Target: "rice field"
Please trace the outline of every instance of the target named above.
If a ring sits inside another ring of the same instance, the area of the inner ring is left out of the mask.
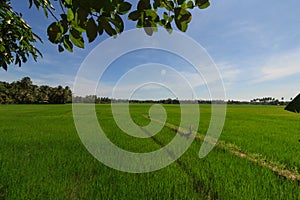
[[[300,159],[299,155],[300,149],[300,115],[284,111],[282,106],[234,105],[228,105],[225,125],[218,144],[205,158],[199,159],[198,155],[202,142],[201,138],[205,135],[210,119],[210,105],[200,105],[200,120],[197,137],[187,151],[180,158],[170,165],[158,171],[138,174],[122,172],[107,167],[92,156],[86,149],[80,140],[74,125],[71,105],[0,105],[0,199],[169,199],[300,199],[299,177]],[[177,132],[171,127],[179,127],[180,113],[179,105],[164,105],[167,112],[167,125],[157,134],[152,138],[142,139],[129,136],[118,127],[113,118],[110,105],[100,105],[96,106],[98,121],[110,140],[121,148],[134,152],[148,152],[156,150],[169,143]],[[147,104],[130,104],[130,115],[137,124],[146,125],[150,122],[146,116],[151,105]],[[280,172],[285,170],[292,173],[293,177]]]

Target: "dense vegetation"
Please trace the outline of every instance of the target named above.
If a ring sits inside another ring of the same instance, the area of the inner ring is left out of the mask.
[[[21,80],[10,83],[6,82],[0,82],[0,104],[29,104],[46,103],[59,104],[70,103],[72,100],[72,92],[67,85],[64,89],[62,86],[52,87],[45,85],[40,86],[34,85],[29,77],[25,77]]]
[[[6,114],[0,116],[0,199],[300,199],[300,187],[298,182],[281,176],[274,172],[266,166],[262,166],[217,147],[203,160],[198,157],[201,141],[195,140],[187,152],[179,159],[168,167],[155,172],[140,174],[125,173],[111,169],[102,164],[90,155],[82,144],[76,132],[72,116],[72,105],[0,105],[0,112]],[[229,105],[227,114],[226,123],[220,139],[227,143],[237,144],[241,151],[255,153],[275,162],[280,162],[285,167],[299,173],[300,161],[298,155],[300,148],[298,141],[299,133],[299,118],[297,114],[284,111],[282,106]],[[98,119],[103,129],[112,142],[125,149],[135,152],[146,152],[161,148],[157,141],[165,145],[174,137],[175,132],[167,127],[163,128],[160,133],[154,136],[155,140],[132,138],[120,130],[115,123],[111,111],[110,105],[99,105],[96,108]],[[146,125],[150,121],[141,115],[148,113],[150,104],[130,104],[130,110],[133,120],[139,124]],[[201,119],[198,131],[200,136],[205,133],[208,127],[210,118],[210,105],[200,105]],[[178,125],[180,118],[180,110],[178,105],[164,105],[168,114],[167,122]]]

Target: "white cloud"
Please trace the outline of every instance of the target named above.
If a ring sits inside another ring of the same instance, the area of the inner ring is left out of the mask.
[[[229,84],[238,78],[239,74],[240,74],[241,70],[230,64],[225,62],[217,64],[219,70],[222,78],[225,83],[228,84]]]
[[[256,82],[261,82],[274,80],[279,79],[290,76],[295,74],[300,73],[300,49],[297,49],[297,50],[275,55],[273,57],[266,61],[266,63],[261,69],[262,76],[255,81]]]

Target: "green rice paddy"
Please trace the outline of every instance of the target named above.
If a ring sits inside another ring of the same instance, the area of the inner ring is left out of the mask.
[[[266,166],[234,154],[225,148],[216,147],[209,155],[201,160],[198,156],[202,141],[196,139],[185,154],[170,165],[158,171],[139,174],[126,173],[109,168],[94,158],[86,149],[79,139],[74,124],[71,105],[0,105],[0,199],[166,199],[300,199],[299,181],[283,176]],[[286,169],[299,176],[300,160],[300,144],[298,140],[300,136],[300,115],[284,111],[282,106],[228,105],[227,110],[226,122],[220,140],[224,143],[233,145],[245,154],[257,155],[261,159],[280,165],[280,169]],[[120,130],[114,121],[110,105],[95,105],[99,122],[105,132],[112,142],[122,148],[134,152],[150,152],[158,149],[172,140],[176,132],[166,126],[154,138],[140,139],[129,136]],[[150,104],[130,104],[130,110],[133,120],[140,125],[147,125],[150,121],[142,115],[148,114]],[[208,127],[210,118],[210,105],[200,105],[200,121],[198,131],[199,136],[204,135]],[[180,116],[179,105],[164,105],[168,115],[167,122],[179,126]]]

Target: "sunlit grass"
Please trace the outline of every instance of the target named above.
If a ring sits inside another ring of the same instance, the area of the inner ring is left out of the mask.
[[[201,142],[196,140],[186,153],[179,159],[168,167],[155,172],[140,174],[133,174],[117,171],[104,165],[91,156],[82,144],[78,136],[73,122],[71,105],[0,105],[0,112],[0,199],[209,199],[295,199],[299,198],[300,189],[297,183],[279,176],[267,168],[238,157],[223,149],[214,149],[208,156],[203,159],[198,158]],[[239,146],[243,151],[258,153],[273,161],[280,161],[291,168],[300,166],[300,160],[298,154],[300,147],[299,116],[295,114],[284,111],[283,107],[271,106],[228,106],[227,117],[221,139]],[[129,136],[120,130],[114,122],[109,105],[96,105],[97,115],[101,125],[110,139],[119,146],[125,149],[136,152],[147,152],[162,148],[152,138],[144,139],[139,139]],[[150,121],[141,115],[148,114],[149,105],[130,105],[131,115],[136,122],[142,125],[147,125]],[[198,132],[204,134],[209,124],[210,114],[210,105],[200,105],[201,117]],[[180,121],[180,114],[178,105],[165,105],[168,115],[168,122],[178,125]],[[154,137],[164,144],[170,143],[175,133],[166,127]]]

